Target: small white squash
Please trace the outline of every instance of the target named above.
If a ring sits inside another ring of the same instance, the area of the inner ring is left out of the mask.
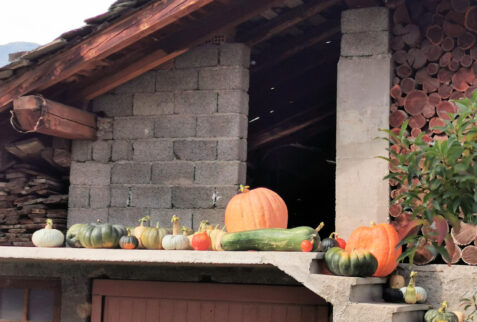
[[[171,220],[173,227],[173,234],[164,236],[162,243],[162,247],[167,250],[184,250],[191,249],[189,239],[185,235],[180,234],[180,230],[179,219],[178,217],[174,215]]]
[[[46,222],[45,228],[35,231],[32,236],[32,241],[35,246],[40,247],[58,247],[63,245],[64,239],[64,235],[61,231],[52,228],[53,223],[51,219],[47,219]]]
[[[426,302],[427,298],[427,292],[424,288],[419,286],[415,286],[414,288],[416,293],[416,303],[420,303],[421,304]],[[402,295],[405,295],[406,289],[406,287],[404,287],[399,290],[404,294]]]

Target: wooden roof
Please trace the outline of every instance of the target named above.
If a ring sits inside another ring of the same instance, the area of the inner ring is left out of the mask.
[[[341,10],[348,8],[347,3],[353,6],[365,3],[374,4],[376,0],[262,0],[117,0],[108,12],[86,20],[86,26],[63,34],[53,42],[27,53],[8,65],[0,68],[0,112],[10,107],[12,100],[20,96],[40,93],[49,98],[80,107],[85,105],[88,101],[172,59],[194,47],[210,40],[213,36],[234,31],[236,41],[248,43],[253,48],[251,72],[261,85],[266,87],[270,81],[269,72],[279,64],[288,63],[290,69],[279,78],[284,84],[294,76],[330,63],[326,56],[333,57],[339,52],[339,21]],[[336,45],[317,49],[322,52],[321,58],[315,59],[306,51],[334,41]]]

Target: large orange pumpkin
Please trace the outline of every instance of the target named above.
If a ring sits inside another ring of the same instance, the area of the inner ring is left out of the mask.
[[[376,224],[372,222],[370,227],[365,226],[359,227],[352,232],[346,244],[346,251],[350,251],[354,249],[361,249],[369,251],[375,256],[378,261],[378,267],[373,276],[378,277],[385,277],[392,273],[398,264],[397,259],[402,253],[401,247],[395,248],[400,241],[399,236],[395,228],[389,224],[386,223]]]
[[[225,211],[225,224],[228,232],[234,232],[266,228],[287,228],[288,218],[288,212],[286,204],[278,194],[267,188],[258,188],[250,190],[248,186],[240,186],[240,193],[234,196],[229,202]]]

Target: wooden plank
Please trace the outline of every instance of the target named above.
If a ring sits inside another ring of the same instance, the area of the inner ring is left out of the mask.
[[[93,295],[92,298],[92,307],[91,322],[102,322],[103,303],[103,297],[100,295]]]
[[[185,28],[181,33],[172,35],[162,40],[157,46],[159,49],[145,56],[138,57],[132,62],[130,57],[122,64],[115,64],[114,69],[114,73],[103,77],[89,86],[74,91],[65,96],[77,101],[92,99],[107,92],[116,87],[146,72],[167,62],[210,39],[214,35],[227,30],[248,20],[268,8],[282,3],[286,0],[263,0],[259,1],[249,0],[237,6],[230,7],[224,12],[218,12],[209,16],[206,24],[192,24],[189,28]]]
[[[156,1],[141,10],[122,19],[80,43],[33,69],[10,81],[0,85],[0,90],[3,94],[0,98],[0,112],[6,109],[6,105],[16,98],[32,91],[41,91],[68,78],[82,70],[91,68],[97,62],[162,28],[199,9],[212,2],[214,0],[172,0],[170,1]]]
[[[266,40],[281,32],[286,29],[291,27],[333,6],[342,4],[342,0],[328,0],[323,2],[317,1],[312,1],[295,8],[255,28],[248,31],[244,34],[239,36],[239,42],[246,42],[249,46],[253,46]]]

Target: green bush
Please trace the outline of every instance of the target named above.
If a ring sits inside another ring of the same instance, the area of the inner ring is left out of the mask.
[[[438,140],[428,143],[422,140],[423,133],[414,139],[406,136],[407,120],[402,126],[398,134],[388,130],[380,130],[389,134],[384,139],[399,148],[389,149],[390,157],[381,157],[389,162],[392,170],[386,178],[395,180],[405,187],[400,195],[395,198],[394,202],[402,202],[404,210],[412,214],[412,221],[403,228],[401,245],[407,244],[407,249],[398,260],[409,258],[411,265],[418,246],[422,243],[431,242],[427,249],[435,254],[440,253],[448,259],[449,255],[442,243],[449,237],[447,223],[453,226],[458,226],[462,222],[477,224],[477,90],[470,98],[463,98],[453,102],[459,107],[455,114],[449,114],[450,119],[441,129],[448,139],[442,141]]]

